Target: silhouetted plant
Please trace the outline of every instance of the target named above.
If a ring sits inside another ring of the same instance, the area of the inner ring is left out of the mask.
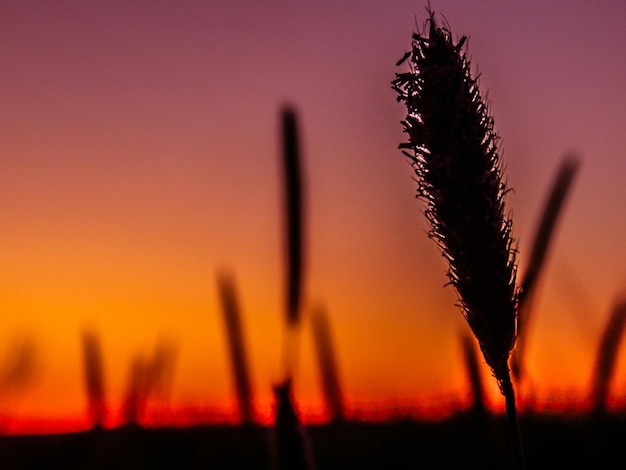
[[[314,466],[309,439],[294,407],[292,394],[291,381],[288,380],[274,387],[275,407],[275,420],[273,432],[273,462],[275,470],[313,470]]]
[[[345,416],[342,391],[340,384],[335,351],[327,313],[323,306],[319,305],[313,310],[311,320],[314,343],[317,355],[323,391],[326,404],[331,422],[339,422],[344,420]]]
[[[449,265],[448,276],[457,293],[462,311],[505,398],[515,467],[524,468],[524,460],[519,432],[514,392],[508,362],[516,338],[517,302],[515,251],[512,246],[511,222],[504,214],[505,187],[497,149],[497,137],[487,105],[481,97],[477,79],[472,78],[469,61],[464,50],[465,36],[455,43],[449,28],[439,26],[433,12],[429,11],[428,34],[414,33],[412,49],[400,62],[409,61],[411,71],[397,74],[392,86],[399,93],[398,100],[405,102],[408,114],[403,124],[409,140],[399,146],[413,163],[418,183],[418,195],[426,204],[425,214],[431,227],[430,236],[436,241]]]
[[[486,468],[491,467],[489,458],[493,453],[493,447],[492,443],[495,437],[492,425],[491,414],[488,409],[486,401],[486,394],[482,376],[480,364],[475,340],[470,333],[464,330],[461,335],[460,339],[469,386],[471,394],[471,401],[467,416],[470,421],[472,428],[476,431],[474,435],[470,436],[471,444],[470,446],[474,452],[475,468]]]
[[[93,428],[98,429],[103,428],[106,415],[106,408],[103,365],[102,351],[99,337],[94,331],[88,330],[84,330],[82,334],[82,340],[84,363],[84,369],[85,385],[88,398],[89,412]]]
[[[484,386],[480,371],[480,367],[475,348],[474,340],[467,334],[461,335],[461,341],[466,368],[467,374],[469,380],[472,400],[470,410],[474,415],[485,416],[488,414],[485,398],[485,393]]]
[[[297,366],[298,346],[300,331],[303,276],[303,196],[300,149],[296,109],[285,105],[281,111],[281,125],[283,152],[282,164],[284,187],[285,232],[286,290],[285,307],[286,305],[284,356],[285,378],[273,388],[277,405],[275,411],[274,436],[275,463],[279,469],[297,469],[312,468],[311,460],[308,449],[308,439],[294,407],[292,384],[294,370]]]
[[[144,410],[146,397],[147,379],[147,364],[145,358],[136,355],[131,362],[127,380],[127,387],[124,399],[123,412],[126,425],[132,426],[136,426],[140,425],[140,418]]]
[[[610,315],[599,344],[592,385],[592,391],[591,402],[593,411],[596,416],[602,416],[606,413],[610,384],[615,371],[619,346],[624,333],[624,329],[626,325],[626,297],[622,297],[617,300]]]
[[[286,212],[286,230],[288,279],[287,294],[287,320],[291,323],[298,323],[299,318],[301,298],[303,253],[302,254],[303,228],[302,185],[299,138],[296,111],[290,107],[285,107],[282,114],[283,136],[283,164],[285,188],[284,200]]]
[[[138,354],[131,360],[126,391],[124,399],[123,411],[126,424],[133,426],[140,425],[149,400],[159,393],[164,394],[172,380],[176,353],[174,346],[166,341],[159,341],[151,358]]]
[[[22,393],[28,387],[33,384],[37,375],[38,365],[38,355],[34,340],[30,337],[17,336],[9,343],[7,353],[0,366],[0,397],[4,398],[6,395],[14,395]]]
[[[147,363],[148,367],[147,382],[147,392],[151,398],[160,403],[160,405],[166,405],[171,390],[175,369],[178,350],[178,345],[170,339],[163,337],[158,340],[151,358]]]
[[[511,368],[514,376],[519,383],[524,379],[523,357],[526,335],[522,332],[526,331],[531,315],[531,304],[538,280],[545,264],[545,259],[554,237],[555,228],[576,175],[580,166],[580,158],[572,154],[567,154],[562,161],[545,204],[534,236],[527,267],[521,283],[518,299],[519,303],[518,330],[518,340],[511,361]]]
[[[303,191],[300,149],[297,116],[295,109],[290,106],[284,106],[281,113],[283,155],[282,164],[284,187],[283,197],[285,213],[285,240],[286,284],[285,288],[286,296],[285,300],[286,312],[286,331],[284,352],[285,368],[285,380],[290,380],[297,359],[299,330],[301,312],[303,266],[304,262],[303,249]]]
[[[241,322],[240,308],[233,278],[229,273],[223,271],[218,274],[218,286],[220,294],[225,324],[232,367],[239,407],[240,419],[243,424],[252,424],[254,420],[254,411],[252,399],[252,393],[249,376],[247,358]]]

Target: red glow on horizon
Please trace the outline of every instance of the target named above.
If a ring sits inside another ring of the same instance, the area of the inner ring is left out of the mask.
[[[346,413],[347,421],[376,424],[403,421],[419,421],[434,422],[447,420],[467,411],[471,404],[469,400],[453,400],[436,404],[426,405],[422,402],[408,402],[400,403],[392,401],[382,402],[369,401],[360,403]],[[213,426],[239,426],[240,422],[237,413],[229,412],[222,408],[200,407],[183,407],[176,410],[150,410],[139,422],[140,426],[149,429],[167,428],[171,429]],[[0,418],[2,434],[16,436],[76,433],[90,431],[92,427],[88,415],[66,418],[53,418],[45,419],[34,417],[11,418],[7,416]],[[588,416],[591,411],[590,402],[584,399],[578,399],[558,394],[556,399],[545,401],[525,399],[519,401],[519,416],[538,414],[559,416],[568,419]],[[295,405],[303,424],[314,426],[329,424],[329,415],[323,407],[300,406],[296,401]],[[269,427],[273,426],[274,414],[273,406],[257,409],[255,425]],[[608,412],[619,416],[626,413],[626,396],[612,398],[608,404]],[[503,398],[497,397],[496,401],[489,399],[486,408],[494,415],[504,416]],[[125,426],[122,419],[108,419],[103,428],[109,430]]]

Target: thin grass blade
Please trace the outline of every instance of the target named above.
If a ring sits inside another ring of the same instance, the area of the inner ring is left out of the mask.
[[[82,334],[82,341],[84,364],[84,373],[85,385],[88,398],[89,414],[92,425],[94,429],[99,429],[103,428],[106,416],[106,408],[104,378],[102,349],[99,336],[94,331],[84,330]]]
[[[626,324],[626,298],[621,298],[615,304],[605,328],[599,344],[593,378],[591,402],[593,410],[597,415],[601,415],[605,413],[607,409],[607,401],[609,394],[611,381],[614,375],[617,361],[617,355],[624,332],[624,328]]]
[[[567,154],[563,159],[553,183],[551,191],[547,199],[534,237],[527,268],[521,284],[521,288],[518,297],[519,306],[518,325],[518,339],[511,363],[512,373],[516,380],[522,381],[524,376],[523,357],[525,350],[525,342],[526,336],[524,332],[531,317],[532,307],[532,297],[544,266],[546,257],[555,235],[555,229],[558,221],[562,214],[566,200],[571,192],[572,185],[581,164],[581,160],[577,155]]]
[[[467,374],[469,381],[472,399],[470,410],[477,415],[483,416],[487,414],[487,408],[485,398],[485,390],[480,370],[480,364],[476,350],[475,341],[467,334],[462,334],[461,341]]]
[[[581,160],[577,155],[567,154],[562,161],[548,197],[534,237],[527,269],[522,281],[519,296],[519,303],[523,306],[529,294],[533,291],[543,267],[546,255],[554,238],[555,227],[563,211],[564,205],[581,164]],[[521,318],[520,323],[525,319]]]
[[[313,312],[311,320],[313,337],[317,355],[324,396],[331,422],[340,422],[344,420],[345,416],[343,398],[340,383],[336,355],[327,313],[326,309],[320,305]]]
[[[287,295],[286,303],[287,307],[287,323],[296,325],[299,321],[302,284],[303,258],[303,198],[299,138],[297,116],[295,109],[286,106],[282,111],[283,163],[284,197],[286,220]]]
[[[295,408],[290,379],[274,387],[276,414],[273,431],[273,465],[275,470],[313,470],[314,466],[310,440]]]
[[[242,424],[251,424],[254,420],[253,397],[249,374],[248,364],[243,333],[240,309],[233,276],[223,270],[218,276],[218,284],[229,349],[239,408],[240,417]]]
[[[131,426],[139,426],[142,419],[147,397],[146,391],[148,364],[146,359],[142,355],[138,355],[133,358],[131,362],[127,379],[127,384],[123,406],[123,413],[126,425]]]

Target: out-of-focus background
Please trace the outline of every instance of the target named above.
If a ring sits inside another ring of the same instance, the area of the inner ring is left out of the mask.
[[[427,230],[410,165],[396,146],[405,139],[400,123],[405,114],[389,84],[400,69],[394,65],[411,46],[411,36],[427,19],[426,4],[412,1],[218,1],[52,2],[0,1],[0,353],[0,414],[5,432],[70,429],[88,426],[81,335],[85,329],[96,332],[102,344],[108,424],[118,423],[133,360],[167,347],[173,367],[154,404],[163,419],[176,422],[236,420],[236,405],[216,281],[218,269],[230,269],[236,281],[256,403],[262,420],[272,416],[272,385],[280,378],[284,307],[284,277],[279,124],[279,108],[289,102],[299,111],[306,180],[306,254],[304,320],[294,392],[306,420],[323,419],[322,399],[307,315],[316,304],[324,304],[330,317],[348,415],[361,417],[434,416],[460,409],[469,399],[459,337],[466,326],[445,275],[446,266]],[[582,165],[558,225],[527,332],[528,369],[535,406],[576,407],[587,398],[599,338],[614,303],[626,285],[625,161],[626,84],[626,4],[620,1],[522,2],[431,1],[432,10],[445,16],[455,36],[469,35],[469,54],[499,131],[511,213],[522,275],[538,217],[563,155],[570,150],[582,156]],[[626,349],[620,356],[611,396],[616,407],[626,396]],[[497,387],[489,379],[490,396],[498,407]]]

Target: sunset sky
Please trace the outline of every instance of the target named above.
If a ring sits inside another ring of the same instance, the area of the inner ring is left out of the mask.
[[[53,429],[88,426],[80,335],[86,327],[98,333],[102,342],[110,426],[118,423],[131,362],[138,355],[150,356],[159,344],[168,344],[177,352],[170,392],[161,399],[171,415],[232,421],[236,406],[216,280],[218,269],[231,269],[240,298],[252,378],[259,414],[266,419],[272,414],[272,386],[281,376],[284,282],[279,120],[280,106],[289,102],[299,111],[306,184],[306,258],[304,319],[295,393],[303,414],[312,420],[324,413],[307,312],[324,303],[330,316],[348,412],[351,416],[414,414],[463,406],[468,396],[459,337],[467,328],[447,281],[445,264],[427,230],[410,165],[397,148],[405,138],[400,123],[406,111],[389,85],[398,69],[395,64],[411,46],[411,34],[426,21],[426,3],[404,0],[230,1],[0,1],[0,310],[0,430]],[[626,290],[626,28],[626,3],[620,0],[551,2],[431,0],[431,9],[444,15],[456,36],[469,35],[469,55],[495,120],[509,192],[507,202],[518,243],[520,276],[524,271],[537,219],[561,159],[570,150],[582,156],[582,166],[564,210],[539,288],[527,341],[529,373],[537,402],[581,401],[588,392],[597,343],[614,301]],[[626,399],[626,351],[623,347],[614,385],[615,399]],[[499,404],[497,388],[485,370],[493,400]]]

